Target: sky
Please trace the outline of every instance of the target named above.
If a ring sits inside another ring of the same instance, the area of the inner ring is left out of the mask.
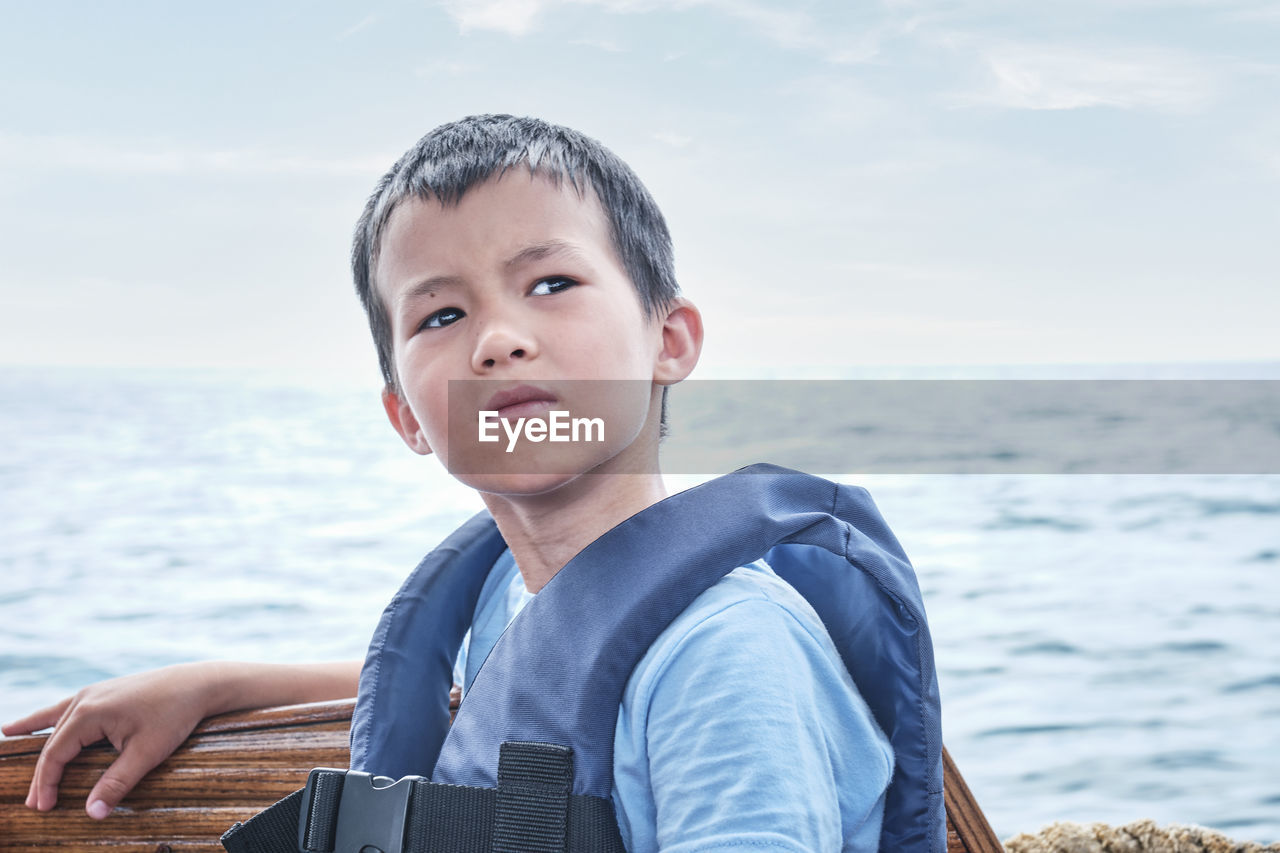
[[[476,2],[0,3],[0,364],[257,367],[377,381],[376,360],[349,279],[351,226],[379,175],[427,129],[470,113],[534,114],[594,135],[632,164],[662,206],[674,235],[679,280],[707,317],[703,377],[866,365],[1220,362],[1280,359],[1280,51],[1280,3],[1257,0],[1134,0],[779,2],[724,0],[480,0]]]

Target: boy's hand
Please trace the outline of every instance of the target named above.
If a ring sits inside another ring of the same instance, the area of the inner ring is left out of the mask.
[[[64,768],[84,747],[106,738],[120,753],[91,790],[85,808],[90,816],[99,819],[107,816],[144,775],[173,753],[205,717],[235,710],[338,699],[357,695],[361,661],[341,661],[315,664],[266,664],[223,662],[185,663],[96,683],[58,703],[0,727],[4,736],[27,734],[53,726],[37,762],[25,805],[44,812],[54,807]]]
[[[73,696],[1,727],[4,736],[28,734],[50,726],[54,727],[38,759],[25,805],[44,812],[55,807],[64,767],[86,746],[106,738],[120,752],[118,758],[106,769],[89,794],[85,811],[95,819],[105,818],[144,775],[175,751],[207,713],[205,691],[211,680],[211,664],[184,664],[101,682],[82,689]]]

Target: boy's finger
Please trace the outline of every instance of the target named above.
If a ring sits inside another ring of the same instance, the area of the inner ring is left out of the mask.
[[[91,818],[104,819],[149,771],[155,767],[161,759],[154,759],[138,749],[126,748],[120,755],[104,772],[89,794],[86,803],[86,811]]]
[[[68,697],[58,703],[36,711],[24,717],[0,726],[0,733],[7,736],[30,734],[39,730],[53,726],[57,723],[68,706],[72,701],[74,697]]]
[[[78,732],[75,725],[71,724],[56,729],[46,742],[37,761],[28,798],[28,805],[42,811],[51,810],[57,801],[58,789],[65,765],[77,755],[84,747],[101,739],[104,733],[100,729]]]

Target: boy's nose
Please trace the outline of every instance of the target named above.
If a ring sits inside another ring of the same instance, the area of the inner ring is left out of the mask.
[[[517,334],[507,328],[491,328],[483,331],[477,341],[472,360],[473,369],[480,373],[485,373],[502,364],[517,360],[526,360],[536,356],[536,348],[531,337]]]

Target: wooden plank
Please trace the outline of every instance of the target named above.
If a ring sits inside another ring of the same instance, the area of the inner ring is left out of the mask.
[[[944,774],[944,802],[947,814],[948,834],[948,853],[1004,853],[1004,847],[994,832],[944,745],[943,752]]]
[[[35,813],[23,805],[37,756],[47,735],[0,740],[0,845],[6,851],[47,850],[51,845],[67,851],[133,851],[187,853],[217,853],[219,835],[236,822],[244,820],[304,784],[308,771],[315,766],[345,767],[348,759],[348,731],[353,702],[347,701],[229,714],[203,722],[184,745],[143,780],[108,819],[95,822],[83,812],[84,801],[101,771],[115,759],[115,751],[105,742],[88,747],[66,768],[58,806],[49,813]]]
[[[66,768],[58,806],[50,813],[35,813],[23,806],[34,765],[46,735],[0,739],[0,847],[14,853],[30,853],[51,847],[87,853],[128,850],[163,853],[219,853],[218,836],[234,823],[244,820],[303,785],[310,768],[317,766],[345,767],[348,759],[348,732],[353,704],[352,700],[228,714],[205,721],[179,750],[143,780],[108,820],[95,822],[84,813],[83,804],[94,782],[116,755],[106,742],[90,746]],[[1003,853],[1003,849],[949,755],[944,748],[944,778],[948,853]]]

